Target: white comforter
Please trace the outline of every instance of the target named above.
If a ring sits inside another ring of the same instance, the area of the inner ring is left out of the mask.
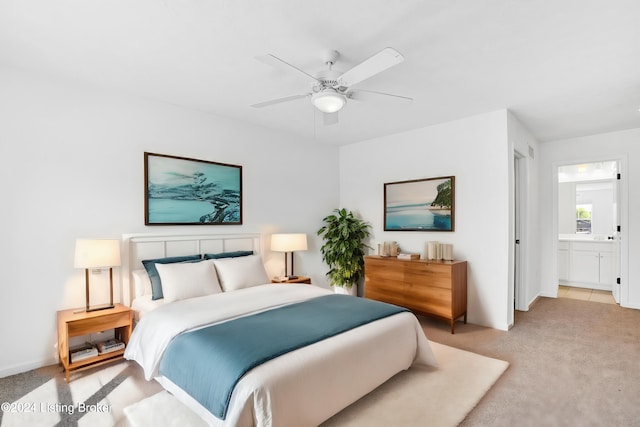
[[[317,425],[374,389],[398,372],[415,364],[438,365],[415,315],[406,312],[379,320],[272,360],[252,370],[241,379],[234,390],[225,420],[219,420],[165,378],[159,377],[158,370],[162,356],[173,337],[185,331],[327,294],[328,290],[304,284],[270,284],[236,291],[179,301],[160,307],[145,315],[135,328],[125,352],[125,357],[140,363],[147,379],[157,378],[162,384],[212,425],[307,426]]]

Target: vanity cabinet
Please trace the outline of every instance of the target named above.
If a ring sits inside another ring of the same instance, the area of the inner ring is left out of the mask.
[[[573,286],[594,288],[607,290],[612,289],[615,279],[615,258],[614,243],[605,241],[599,242],[586,242],[578,241],[566,242],[560,241],[558,253],[558,271],[559,279],[568,282]],[[567,266],[562,264],[568,257],[568,275],[563,277],[563,271]],[[568,249],[563,249],[563,244],[568,246]],[[566,254],[562,252],[566,250]]]
[[[467,306],[467,261],[413,260],[401,260],[391,257],[365,256],[365,298],[386,302],[408,308],[418,313],[430,315],[449,320],[452,335],[455,329],[455,320],[463,316],[466,324]]]

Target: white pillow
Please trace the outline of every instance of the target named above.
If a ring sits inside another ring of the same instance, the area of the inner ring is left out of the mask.
[[[168,303],[179,300],[212,294],[222,292],[211,260],[192,263],[188,263],[156,264],[156,268],[161,279],[164,302]]]
[[[135,296],[140,297],[146,295],[151,295],[152,291],[151,282],[146,270],[144,269],[139,269],[131,272],[132,278],[133,276]]]
[[[212,259],[215,266],[222,288],[225,292],[269,283],[269,279],[265,269],[260,255],[242,256],[244,257]]]

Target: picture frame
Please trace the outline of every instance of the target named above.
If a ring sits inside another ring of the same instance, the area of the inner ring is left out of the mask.
[[[451,232],[455,230],[455,176],[450,176],[384,183],[384,231],[440,231]]]
[[[242,166],[163,154],[144,152],[144,201],[145,225],[242,225]]]

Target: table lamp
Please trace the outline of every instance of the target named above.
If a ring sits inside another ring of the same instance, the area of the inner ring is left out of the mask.
[[[120,256],[120,241],[107,239],[76,239],[74,268],[85,268],[86,312],[114,308],[113,299],[113,274],[112,267],[120,266],[121,261]],[[109,268],[110,288],[110,303],[105,305],[90,307],[89,274],[89,269],[100,269],[103,268]]]
[[[294,256],[293,252],[307,250],[307,236],[303,233],[283,233],[279,234],[273,234],[271,237],[271,250],[277,252],[285,252],[285,275],[290,279],[294,279],[298,277],[294,275]],[[287,261],[288,253],[291,253],[291,274],[288,274]]]

